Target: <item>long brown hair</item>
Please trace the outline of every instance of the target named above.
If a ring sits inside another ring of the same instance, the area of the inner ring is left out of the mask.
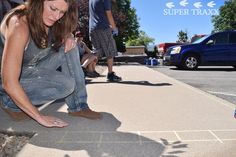
[[[43,15],[44,1],[54,1],[52,0],[27,0],[27,2],[23,5],[16,8],[12,10],[13,13],[9,16],[7,20],[7,24],[9,23],[9,19],[14,15],[18,15],[20,17],[24,15],[26,15],[28,23],[31,36],[35,43],[39,48],[44,48],[48,47],[48,35],[47,35],[43,21]],[[68,5],[68,11],[64,14],[62,18],[55,23],[54,24],[51,28],[51,33],[53,41],[54,48],[58,48],[62,43],[67,35],[72,32],[76,29],[78,17],[78,13],[77,0],[64,0]]]

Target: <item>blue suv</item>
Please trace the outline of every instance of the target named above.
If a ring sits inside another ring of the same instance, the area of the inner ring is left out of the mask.
[[[236,30],[231,30],[233,31],[226,31],[220,32],[207,36],[204,37],[191,44],[175,46],[168,49],[166,56],[164,56],[164,59],[167,59],[170,64],[175,66],[178,68],[192,70],[196,69],[201,65],[227,66],[232,66],[236,69]]]

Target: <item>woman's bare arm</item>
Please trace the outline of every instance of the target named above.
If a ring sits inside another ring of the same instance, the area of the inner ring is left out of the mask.
[[[21,70],[21,67],[24,50],[29,38],[28,28],[24,20],[23,19],[19,19],[15,16],[11,18],[9,22],[9,26],[7,27],[3,33],[5,37],[5,43],[2,60],[2,70],[1,68],[2,76],[2,81],[3,87],[9,95],[14,101],[18,106],[20,108],[29,115],[33,118],[36,119],[40,115],[38,111],[30,102],[23,89],[19,82],[19,78]]]
[[[17,18],[19,17],[14,16],[10,19],[9,24],[9,26],[5,28],[2,32],[5,38],[5,43],[3,52],[1,69],[2,83],[3,87],[7,93],[13,100],[20,109],[21,109],[31,117],[37,121],[41,124],[48,127],[58,126],[59,127],[64,127],[62,126],[54,125],[53,122],[56,119],[52,117],[43,116],[42,113],[41,115],[35,106],[34,107],[24,91],[19,81],[19,79],[21,71],[22,62],[24,50],[28,42],[29,38],[29,31],[26,19],[24,17],[20,19]]]

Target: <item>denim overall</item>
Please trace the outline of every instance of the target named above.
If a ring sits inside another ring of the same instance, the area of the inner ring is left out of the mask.
[[[68,112],[74,112],[89,108],[87,102],[87,94],[85,85],[84,74],[81,67],[80,61],[80,57],[79,52],[77,46],[73,49],[66,53],[64,51],[64,46],[60,47],[59,51],[57,52],[50,47],[43,49],[39,49],[35,44],[31,38],[30,41],[24,53],[22,65],[22,71],[20,77],[20,83],[33,105],[37,106],[54,100],[65,98],[65,101],[68,107]],[[15,112],[19,112],[21,111],[4,90],[2,87],[2,81],[0,81],[0,97],[3,107],[8,108]],[[2,56],[4,44],[4,38],[0,33],[0,56]],[[56,70],[61,66],[61,72]]]

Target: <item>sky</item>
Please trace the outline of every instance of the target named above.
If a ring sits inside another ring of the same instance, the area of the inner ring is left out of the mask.
[[[139,18],[140,30],[142,30],[150,37],[155,38],[155,44],[166,42],[175,42],[179,39],[177,36],[180,30],[187,31],[190,38],[195,34],[210,34],[213,29],[213,25],[211,21],[212,19],[212,15],[216,15],[219,14],[219,8],[224,4],[225,0],[145,0],[141,2],[141,0],[131,0],[131,7],[135,8],[138,18]]]

